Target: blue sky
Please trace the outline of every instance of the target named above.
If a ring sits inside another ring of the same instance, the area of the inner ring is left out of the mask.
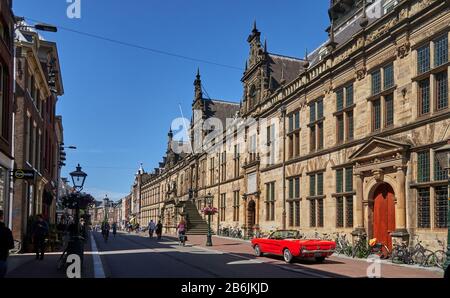
[[[127,194],[140,163],[149,171],[157,165],[166,150],[168,129],[173,119],[180,116],[180,103],[185,117],[190,118],[191,105],[193,97],[193,84],[197,67],[200,67],[204,87],[212,98],[238,101],[242,98],[241,70],[234,68],[243,68],[249,52],[247,40],[255,18],[263,39],[267,38],[269,52],[304,58],[305,48],[312,50],[321,44],[326,38],[328,0],[313,1],[299,0],[286,1],[246,0],[162,0],[81,0],[81,19],[68,19],[66,12],[68,5],[67,0],[14,0],[14,11],[16,15],[123,42],[235,67],[231,68],[177,58],[122,45],[61,29],[56,33],[40,33],[47,39],[58,43],[65,93],[60,99],[56,113],[63,115],[65,145],[76,145],[79,149],[67,152],[67,165],[63,170],[63,178],[79,163],[88,174],[85,189],[99,199],[107,193],[110,198],[117,199]]]

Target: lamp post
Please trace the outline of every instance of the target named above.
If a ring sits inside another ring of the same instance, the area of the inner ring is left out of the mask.
[[[109,199],[107,195],[105,195],[104,202],[104,221],[105,223],[108,222],[108,217],[109,213],[108,215],[109,209],[108,211],[109,203]]]
[[[207,239],[206,246],[212,246],[212,240],[211,221],[211,212],[209,212],[207,213],[208,219],[208,226]],[[210,192],[205,198],[206,202],[207,203],[210,210],[212,209],[212,203],[213,197]]]
[[[78,195],[78,201],[76,205],[75,211],[75,234],[73,238],[74,239],[73,243],[74,247],[73,248],[75,254],[79,255],[82,260],[84,248],[83,250],[83,243],[80,237],[80,229],[79,225],[80,219],[80,207],[79,202],[81,199],[81,194],[87,174],[81,170],[81,166],[78,164],[75,171],[70,173],[74,187],[74,188]]]
[[[439,164],[442,169],[447,171],[447,178],[449,183],[447,193],[448,198],[447,217],[447,228],[448,226],[446,260],[444,267],[445,273],[447,278],[450,278],[449,274],[450,256],[450,139],[447,144],[435,150],[435,154],[437,155],[437,159]]]

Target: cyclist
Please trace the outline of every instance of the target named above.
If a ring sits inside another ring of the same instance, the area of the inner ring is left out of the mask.
[[[114,239],[116,237],[117,229],[117,224],[115,223],[113,223],[112,227]]]
[[[186,223],[183,218],[180,222],[177,227],[177,228],[180,244],[180,245],[185,245],[186,238],[185,234],[186,230]]]

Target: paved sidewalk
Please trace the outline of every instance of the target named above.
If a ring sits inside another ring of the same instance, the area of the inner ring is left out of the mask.
[[[35,260],[35,254],[31,253],[25,254],[11,255],[8,259],[8,271],[5,278],[67,278],[66,274],[64,270],[58,271],[57,268],[57,262],[63,252],[51,252],[45,254],[44,260]],[[92,261],[92,257],[90,253],[91,249],[90,240],[85,243],[84,268],[82,274],[82,278],[88,278],[93,277],[92,268],[93,268]]]
[[[372,264],[364,260],[350,258],[337,256],[332,256],[322,264],[318,264],[308,261],[297,261],[291,266],[300,266],[305,269],[320,270],[342,275],[349,277],[363,278],[367,277],[367,268]],[[212,236],[213,247],[206,247],[206,236],[188,235],[188,244],[221,251],[242,257],[248,259],[254,259],[254,253],[249,241],[238,239],[227,238],[218,236]],[[433,269],[393,264],[383,260],[381,263],[381,276],[385,278],[443,278],[443,271],[439,269]],[[275,264],[284,264],[282,257],[273,256],[259,258],[266,263]],[[176,238],[176,235],[166,235],[162,237]]]

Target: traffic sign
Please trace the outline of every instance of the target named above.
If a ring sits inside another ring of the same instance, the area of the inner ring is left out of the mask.
[[[35,175],[35,171],[31,170],[28,170],[18,169],[13,171],[13,175],[15,179],[23,179],[27,180],[30,179],[34,179]]]

